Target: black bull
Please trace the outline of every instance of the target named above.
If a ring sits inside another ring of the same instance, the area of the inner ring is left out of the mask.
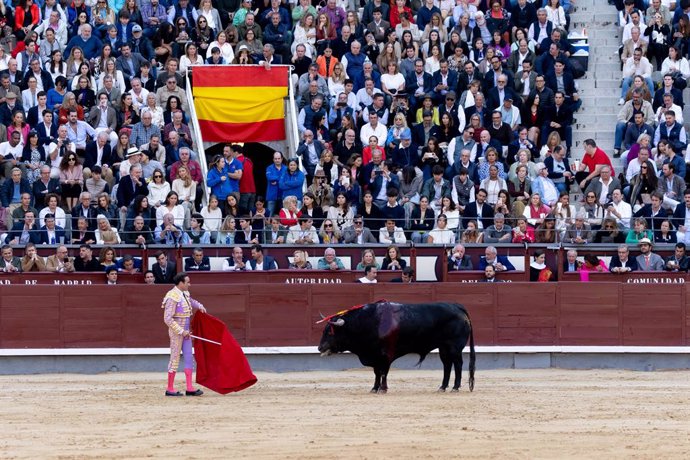
[[[416,354],[420,356],[419,364],[423,361],[428,353],[437,348],[444,368],[443,380],[439,390],[445,391],[449,383],[451,367],[455,368],[454,392],[460,388],[463,361],[462,351],[469,339],[470,355],[468,388],[472,391],[474,386],[475,354],[472,324],[468,313],[462,305],[448,303],[402,304],[385,301],[379,301],[329,317],[318,348],[322,355],[349,351],[358,356],[361,363],[374,368],[375,382],[372,392],[387,392],[387,376],[392,362],[403,355]]]

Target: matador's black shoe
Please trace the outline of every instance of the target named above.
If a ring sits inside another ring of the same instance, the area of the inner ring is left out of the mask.
[[[165,394],[165,396],[170,396],[174,397],[181,396],[179,397],[183,396],[181,392],[177,391],[172,392],[170,391],[166,391]]]
[[[203,395],[204,392],[200,389],[198,389],[194,391],[187,391],[185,392],[186,396],[199,396]]]

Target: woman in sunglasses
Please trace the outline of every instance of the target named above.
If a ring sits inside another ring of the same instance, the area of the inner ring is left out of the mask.
[[[68,152],[63,158],[60,164],[60,181],[62,189],[62,196],[65,200],[68,209],[74,208],[78,202],[78,198],[82,190],[83,182],[83,168],[77,157],[76,153],[72,152]]]

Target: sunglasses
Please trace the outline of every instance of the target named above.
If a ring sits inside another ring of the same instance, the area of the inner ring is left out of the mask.
[[[327,228],[331,228],[334,226],[331,224],[325,224],[324,227]]]
[[[162,178],[164,176],[160,175],[154,175],[153,177],[154,179],[158,178]]]
[[[354,224],[356,225],[360,225],[364,222],[360,221],[355,221]]]

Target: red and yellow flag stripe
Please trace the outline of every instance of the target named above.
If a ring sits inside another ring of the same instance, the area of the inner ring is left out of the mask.
[[[210,66],[194,68],[193,79],[193,91],[195,108],[204,140],[212,142],[260,142],[281,140],[285,139],[284,117],[284,99],[287,95],[288,73],[284,67],[275,67],[267,70],[263,67],[251,66]]]

